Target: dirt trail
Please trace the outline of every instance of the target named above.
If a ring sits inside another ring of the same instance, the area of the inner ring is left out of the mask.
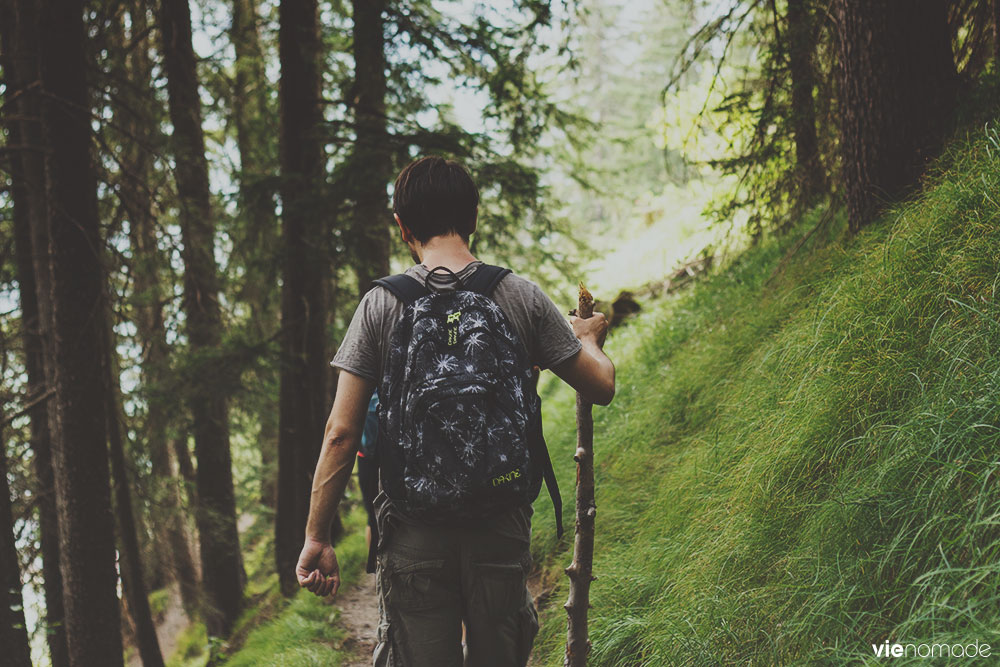
[[[348,637],[342,646],[346,656],[343,667],[370,667],[372,663],[372,656],[375,646],[378,621],[378,613],[374,574],[363,573],[360,580],[337,597],[334,603],[341,610],[340,622],[348,632]]]

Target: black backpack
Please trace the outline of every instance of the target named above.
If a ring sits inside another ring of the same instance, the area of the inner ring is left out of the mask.
[[[561,501],[542,433],[540,400],[534,388],[532,368],[526,349],[491,293],[510,269],[483,264],[464,283],[446,267],[433,268],[427,280],[440,271],[451,275],[456,289],[438,292],[403,273],[373,281],[389,290],[406,305],[392,332],[388,363],[379,386],[379,423],[378,444],[380,477],[383,490],[395,505],[411,516],[426,523],[452,523],[471,524],[535,500],[544,478],[555,507],[558,536],[562,536]]]

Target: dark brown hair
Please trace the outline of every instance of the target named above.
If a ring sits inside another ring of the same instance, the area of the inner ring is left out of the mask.
[[[418,241],[424,243],[435,237],[457,232],[467,243],[475,226],[479,197],[479,192],[468,170],[458,162],[437,156],[426,156],[410,163],[401,171],[395,182],[393,197],[393,210]]]

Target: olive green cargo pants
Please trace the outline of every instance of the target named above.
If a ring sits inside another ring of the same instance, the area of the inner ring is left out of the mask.
[[[475,529],[440,526],[426,526],[398,517],[391,509],[383,492],[374,501],[380,534],[376,578],[380,618],[374,660],[375,667],[519,667],[526,665],[538,627],[538,617],[525,583],[530,566],[530,505]],[[467,660],[463,658],[462,624],[466,627]]]

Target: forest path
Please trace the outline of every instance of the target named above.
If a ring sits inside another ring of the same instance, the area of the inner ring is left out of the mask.
[[[342,646],[345,656],[343,667],[370,667],[372,663],[372,656],[376,643],[376,634],[379,618],[374,574],[362,573],[360,580],[336,597],[335,604],[340,610],[339,622],[349,633]]]

